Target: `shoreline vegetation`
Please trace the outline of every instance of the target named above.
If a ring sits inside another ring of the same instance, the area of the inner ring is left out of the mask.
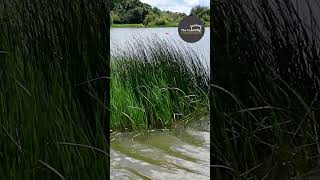
[[[153,7],[147,3],[143,3],[139,0],[112,0],[111,3],[111,9],[110,26],[115,28],[122,27],[138,27],[136,28],[145,27],[177,27],[179,23],[183,18],[188,15],[184,13],[173,12],[169,11],[163,11],[156,7]],[[209,27],[210,23],[210,11],[209,7],[196,6],[191,9],[190,14],[193,14],[197,16],[202,20],[206,27]]]
[[[111,82],[112,86],[111,91],[112,96],[111,107],[112,110],[110,128],[113,130],[125,130],[132,131],[137,130],[160,129],[164,128],[169,129],[175,128],[178,123],[186,125],[191,121],[201,118],[209,114],[209,103],[208,99],[209,85],[209,76],[199,57],[189,48],[176,43],[172,41],[163,40],[157,37],[155,38],[143,38],[135,39],[130,42],[130,47],[126,50],[118,50],[111,58]]]
[[[131,42],[131,46],[125,51],[115,52],[116,55],[112,56],[111,63],[111,81],[112,86],[111,90],[112,108],[111,129],[123,131],[128,130],[130,131],[163,128],[173,129],[179,120],[186,125],[189,120],[200,118],[209,114],[208,105],[208,87],[209,77],[200,61],[202,57],[197,57],[193,51],[186,47],[181,47],[159,39],[142,39]],[[139,0],[111,0],[111,22],[110,26],[113,28],[143,28],[166,27],[177,27],[180,21],[188,15],[182,13],[167,11],[163,11]],[[209,7],[194,6],[189,14],[196,14],[207,26],[210,24]]]
[[[111,27],[114,28],[158,28],[165,27],[163,28],[168,27],[178,27],[178,24],[177,23],[173,24],[175,23],[171,24],[161,25],[156,25],[146,26],[142,24],[112,24]],[[205,24],[205,27],[210,27],[210,24]]]

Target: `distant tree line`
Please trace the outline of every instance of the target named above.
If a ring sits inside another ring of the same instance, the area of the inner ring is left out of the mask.
[[[111,23],[116,24],[142,24],[146,26],[154,26],[177,25],[186,15],[185,13],[181,13],[166,11],[161,11],[158,7],[153,7],[147,3],[143,3],[139,0],[111,0]],[[190,13],[194,14],[201,18],[205,22],[210,22],[210,17],[209,8],[197,6],[192,9]]]
[[[210,22],[210,11],[209,7],[206,7],[196,6],[192,8],[190,14],[192,14],[196,15],[204,22]]]

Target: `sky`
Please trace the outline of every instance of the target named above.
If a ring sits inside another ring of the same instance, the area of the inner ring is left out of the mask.
[[[199,5],[209,7],[210,5],[210,0],[141,0],[141,2],[150,4],[151,6],[156,7],[162,10],[169,10],[169,11],[185,13],[186,13],[188,16],[193,6]]]

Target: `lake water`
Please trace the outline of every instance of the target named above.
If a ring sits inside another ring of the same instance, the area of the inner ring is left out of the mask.
[[[134,133],[117,133],[115,132],[111,134],[111,158],[110,168],[111,172],[111,179],[119,179],[150,180],[148,179],[157,180],[210,180],[210,132],[208,119],[203,119],[202,121],[198,121],[186,129],[177,129],[174,131],[168,131],[158,130],[148,133],[146,137],[138,132]]]
[[[167,27],[165,28],[111,28],[110,37],[111,41],[110,45],[111,51],[116,48],[114,47],[121,48],[127,48],[128,42],[134,38],[141,36],[142,37],[151,37],[156,36],[170,41],[171,40],[172,40],[182,44],[180,45],[186,46],[191,48],[197,52],[200,57],[203,57],[202,61],[205,65],[209,67],[210,63],[210,28],[205,28],[205,33],[201,40],[195,43],[188,43],[182,40],[179,35],[178,32],[178,28],[176,27]]]

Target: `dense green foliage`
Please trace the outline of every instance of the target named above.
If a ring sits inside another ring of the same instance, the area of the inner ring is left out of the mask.
[[[208,81],[209,77],[206,69],[202,64],[199,57],[190,48],[181,46],[181,44],[174,45],[176,43],[158,39],[149,39],[147,38],[131,43],[132,48],[125,50],[116,52],[112,58],[112,95],[111,99],[112,109],[111,129],[123,129],[127,128],[132,129],[167,128],[173,128],[178,121],[186,123],[191,120],[200,118],[208,114]]]
[[[215,1],[213,6],[212,13],[214,24],[214,48],[212,52],[214,56],[211,87],[212,87],[211,106],[213,120],[211,132],[213,162],[215,169],[213,178],[218,180],[233,179],[295,179],[304,178],[313,171],[319,171],[318,160],[320,149],[319,135],[320,111],[319,96],[320,68],[319,64],[320,54],[319,39],[315,39],[320,31],[317,20],[313,14],[320,11],[317,6],[313,12],[308,5],[307,1],[299,1],[299,12],[291,1],[263,0],[248,1],[238,0],[231,0],[223,3]],[[307,19],[313,20],[307,23]],[[304,17],[307,13],[309,17]]]
[[[192,8],[190,14],[193,14],[197,16],[205,23],[211,22],[210,21],[210,9],[207,7],[196,6]]]
[[[19,0],[3,0],[0,4],[0,130],[0,177],[6,179],[107,179],[109,175],[109,162],[107,137],[109,116],[106,108],[108,104],[108,83],[103,77],[108,76],[108,56],[109,42],[108,5],[103,1],[78,0],[70,1],[58,0],[54,1],[46,0],[23,1]]]
[[[116,24],[142,24],[146,26],[177,26],[180,21],[186,16],[186,14],[167,11],[162,11],[156,7],[152,7],[148,4],[140,2],[140,0],[113,0],[111,8],[111,23]],[[210,20],[209,9],[204,7],[197,6],[193,8],[191,13],[193,13],[200,17],[207,25]]]
[[[113,0],[111,6],[111,18],[113,23],[118,24],[136,24],[143,23],[145,16],[151,12],[155,12],[159,9],[156,8],[154,9],[148,4],[140,2],[140,0]]]

